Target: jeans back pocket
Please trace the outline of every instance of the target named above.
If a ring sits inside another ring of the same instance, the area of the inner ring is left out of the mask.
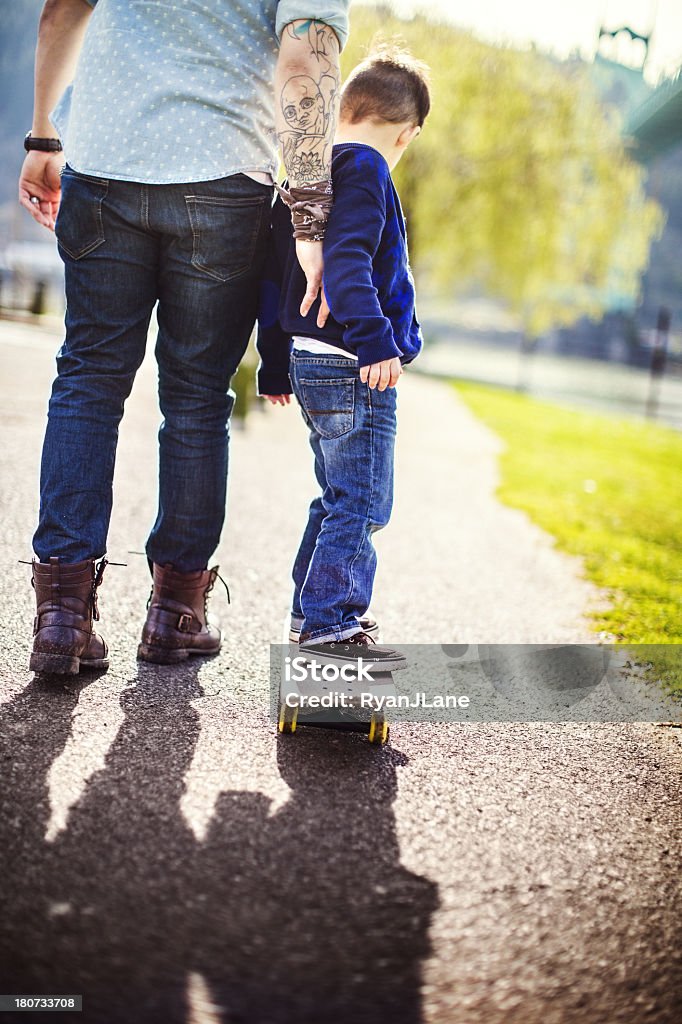
[[[192,234],[193,247],[191,261],[193,266],[215,280],[225,283],[251,270],[254,262],[258,240],[262,230],[265,213],[270,209],[270,199],[268,195],[239,198],[204,195],[192,195],[185,198]]]
[[[81,174],[66,167],[61,178],[61,198],[55,228],[55,234],[60,248],[74,260],[79,260],[104,243],[105,239],[102,211],[102,206],[109,190],[109,180]]]
[[[300,397],[303,408],[321,437],[327,439],[338,438],[353,429],[354,420],[355,378],[338,378],[325,380],[300,379]]]

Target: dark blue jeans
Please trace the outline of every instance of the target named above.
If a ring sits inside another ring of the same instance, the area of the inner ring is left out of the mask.
[[[360,381],[358,362],[336,354],[314,355],[293,351],[291,359],[291,383],[310,433],[316,476],[321,492],[310,505],[308,522],[293,567],[294,593],[291,618],[303,618],[302,632],[319,641],[343,640],[360,630],[358,620],[370,605],[376,568],[376,555],[371,535],[388,523],[392,509],[394,447],[396,428],[396,389],[374,390]]]
[[[163,421],[159,434],[159,511],[146,546],[149,559],[187,572],[206,567],[218,543],[224,519],[228,462],[229,418],[234,401],[229,382],[245,351],[256,316],[258,281],[267,244],[272,189],[240,174],[218,180],[179,185],[145,185],[82,175],[66,167],[62,180],[62,197],[55,231],[64,263],[67,304],[65,341],[57,357],[58,374],[52,389],[42,460],[40,519],[32,544],[41,562],[55,555],[70,563],[105,554],[112,503],[112,487],[119,423],[136,373],[144,356],[151,313],[157,301],[159,392]]]

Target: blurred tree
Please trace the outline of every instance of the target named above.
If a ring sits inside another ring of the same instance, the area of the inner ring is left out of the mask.
[[[401,21],[384,5],[352,7],[351,37],[342,57],[345,74],[365,55],[375,36],[386,41],[398,37],[431,67],[433,106],[422,135],[409,149],[394,173],[408,222],[412,263],[421,279],[441,288],[480,286],[505,300],[520,317],[530,339],[554,326],[570,324],[583,315],[597,316],[613,301],[631,305],[636,300],[652,242],[664,222],[659,207],[644,194],[644,171],[626,156],[616,118],[601,106],[584,69],[558,64],[540,53],[491,46],[449,25],[418,16]]]

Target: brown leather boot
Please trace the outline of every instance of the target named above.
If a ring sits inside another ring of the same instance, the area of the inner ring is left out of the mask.
[[[221,649],[222,635],[218,622],[207,614],[207,599],[218,575],[218,567],[187,573],[176,572],[170,565],[162,566],[153,564],[153,587],[148,606],[147,616],[138,650],[138,659],[161,664],[172,664],[185,660],[191,655],[204,655],[217,653]]]
[[[92,559],[70,564],[62,563],[58,557],[52,557],[47,564],[33,560],[32,584],[36,592],[37,612],[34,622],[34,640],[29,669],[38,674],[74,675],[82,669],[108,669],[107,646],[103,638],[93,631],[93,619],[98,621],[97,593],[107,562],[103,557],[98,563]]]

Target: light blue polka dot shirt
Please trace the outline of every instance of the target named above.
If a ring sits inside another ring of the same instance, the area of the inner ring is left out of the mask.
[[[76,171],[116,179],[162,184],[209,180],[240,172],[275,176],[279,164],[275,136],[273,79],[281,32],[293,20],[314,18],[334,28],[342,47],[348,34],[348,0],[185,0],[86,0],[94,9],[88,26],[75,77],[51,117],[64,146],[66,160]]]

